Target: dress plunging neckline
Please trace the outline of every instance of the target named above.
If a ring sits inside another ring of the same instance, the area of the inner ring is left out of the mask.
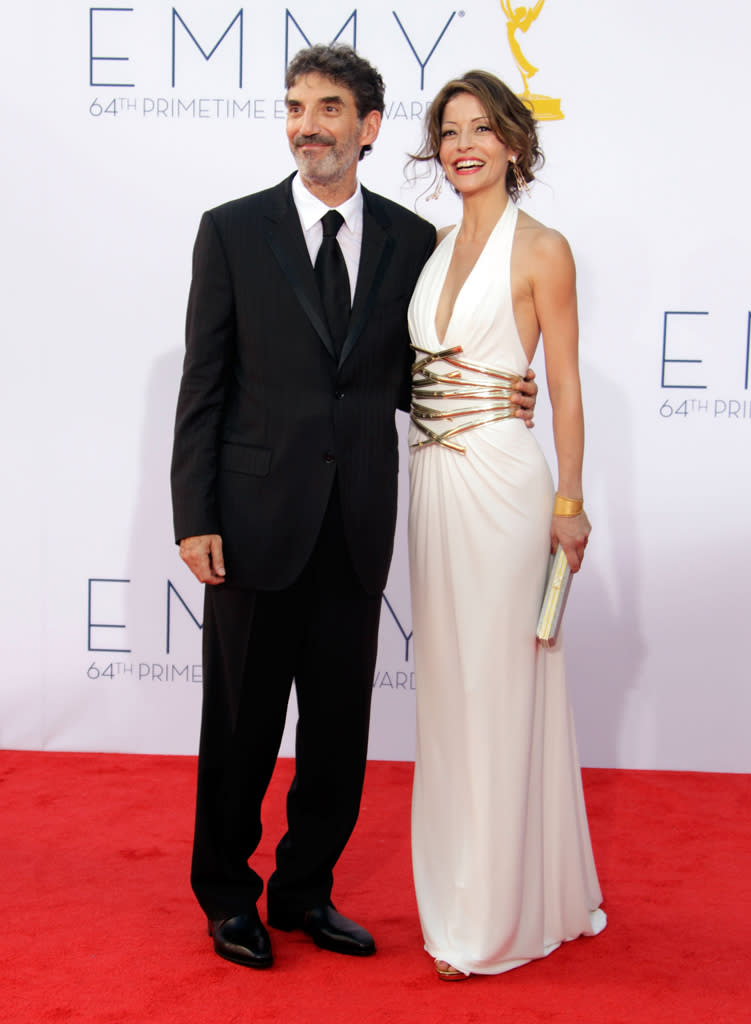
[[[440,337],[436,323],[436,319],[454,253],[457,238],[462,225],[461,221],[447,237],[445,241],[451,240],[450,249],[433,317],[433,328],[436,339],[441,347],[445,344],[458,303],[470,280],[473,276],[486,251],[491,240],[508,214],[510,208],[513,204],[509,197],[506,205],[484,242],[482,248],[456,294],[449,316],[446,322],[446,327],[442,338]]]

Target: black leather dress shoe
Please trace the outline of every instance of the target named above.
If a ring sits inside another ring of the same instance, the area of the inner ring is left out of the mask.
[[[209,920],[208,925],[209,935],[213,937],[214,950],[217,954],[227,960],[240,965],[256,968],[266,968],[272,966],[273,960],[270,938],[255,908],[252,912],[221,920]]]
[[[372,936],[362,927],[340,914],[330,904],[299,913],[277,910],[269,912],[269,924],[273,927],[287,931],[300,929],[312,938],[316,945],[327,950],[347,955],[366,956],[376,953],[376,947]]]

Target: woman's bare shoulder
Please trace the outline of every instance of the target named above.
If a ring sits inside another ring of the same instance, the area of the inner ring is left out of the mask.
[[[520,241],[531,259],[549,261],[566,264],[574,262],[569,244],[565,236],[555,229],[550,228],[523,211],[519,211],[517,226]]]

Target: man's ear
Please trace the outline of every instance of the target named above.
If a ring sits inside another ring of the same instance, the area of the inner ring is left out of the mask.
[[[360,146],[372,145],[378,136],[383,117],[379,111],[373,110],[364,116],[362,123],[360,142]]]

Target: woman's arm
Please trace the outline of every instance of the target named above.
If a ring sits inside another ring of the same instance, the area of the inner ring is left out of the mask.
[[[578,362],[578,325],[575,266],[568,242],[557,232],[543,228],[534,242],[532,278],[533,298],[543,340],[548,386],[553,412],[553,428],[558,467],[558,494],[574,501],[582,499],[582,468],[584,444],[584,425]],[[573,573],[580,568],[591,527],[584,511],[574,516],[553,515],[551,527],[551,546],[553,550],[561,543]]]

